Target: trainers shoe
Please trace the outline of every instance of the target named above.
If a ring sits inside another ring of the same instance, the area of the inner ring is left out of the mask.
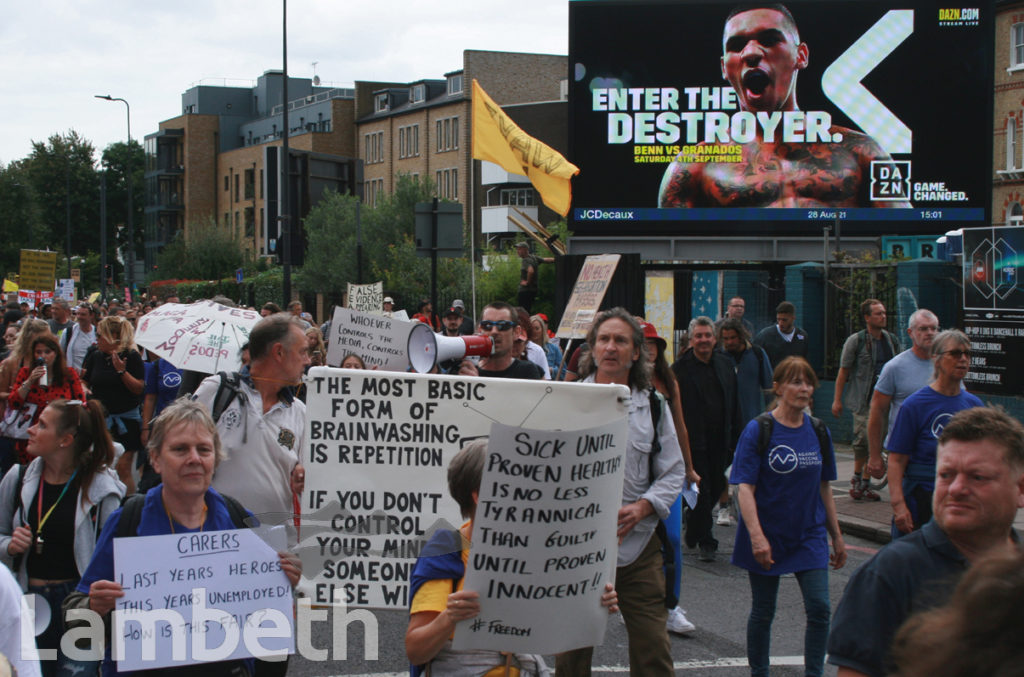
[[[700,544],[699,549],[698,560],[704,562],[714,562],[716,559],[716,549],[714,546],[706,544]]]
[[[720,526],[736,526],[736,523],[732,517],[728,506],[723,506],[719,508],[717,517],[716,524]]]
[[[854,500],[860,500],[863,496],[863,491],[861,487],[862,482],[861,478],[855,477],[851,477],[851,488],[849,491],[849,496]]]
[[[694,632],[696,628],[694,624],[687,619],[685,615],[685,611],[677,606],[669,612],[666,626],[668,631],[674,633],[682,635],[686,635]]]
[[[881,496],[870,488],[869,480],[861,480],[858,493],[860,494],[854,497],[855,500],[870,501],[879,501]]]

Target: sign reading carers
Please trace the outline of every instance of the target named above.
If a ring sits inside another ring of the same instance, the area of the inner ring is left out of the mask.
[[[362,358],[368,369],[376,368],[394,371],[403,371],[409,367],[408,348],[408,337],[414,323],[410,321],[336,306],[330,325],[330,334],[325,338],[328,344],[327,359],[329,365],[340,366],[345,356],[354,354]]]
[[[376,608],[407,608],[409,575],[421,549],[436,528],[456,528],[462,521],[457,505],[447,492],[447,465],[466,439],[488,435],[494,422],[548,431],[595,428],[626,417],[629,391],[622,386],[344,370],[316,366],[307,374],[307,448],[302,459],[307,471],[302,510],[302,540],[298,551],[303,562],[304,584],[314,604],[331,603],[337,594],[346,605]],[[508,471],[518,481],[544,472],[543,464],[518,462]]]
[[[472,544],[463,588],[480,593],[480,615],[457,625],[453,645],[454,649],[486,649],[516,652],[549,654],[602,643],[608,614],[599,602],[606,583],[613,580],[617,556],[616,515],[622,501],[624,458],[628,429],[626,419],[618,419],[603,426],[564,432],[546,432],[493,424],[472,531]],[[530,476],[515,476],[511,470],[524,463],[539,464],[545,472]]]
[[[115,576],[126,592],[114,611],[113,650],[120,671],[149,669],[177,665],[295,653],[291,587],[276,552],[250,529],[114,538]]]

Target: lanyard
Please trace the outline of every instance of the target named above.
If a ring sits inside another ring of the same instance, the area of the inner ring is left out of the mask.
[[[37,529],[37,533],[41,533],[44,525],[47,520],[59,503],[69,488],[71,483],[77,474],[77,468],[69,479],[65,484],[58,498],[47,512],[45,516],[42,515],[42,499],[44,491],[44,486],[45,482],[41,474],[40,479],[40,484],[37,505],[37,516],[38,522]]]

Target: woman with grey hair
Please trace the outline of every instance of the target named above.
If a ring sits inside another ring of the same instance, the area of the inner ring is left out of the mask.
[[[888,480],[893,516],[891,531],[894,539],[919,528],[930,520],[936,462],[937,440],[946,422],[958,411],[984,405],[980,399],[964,390],[962,383],[970,367],[971,343],[967,336],[959,330],[951,329],[938,333],[931,346],[934,381],[906,398],[900,409],[892,429],[887,446],[889,451]]]
[[[479,592],[462,589],[463,577],[468,557],[488,441],[482,438],[469,441],[450,461],[448,469],[449,493],[459,506],[462,516],[468,520],[456,531],[438,529],[424,548],[414,567],[410,582],[410,617],[405,640],[406,652],[412,666],[412,674],[418,675],[428,668],[431,675],[488,675],[504,666],[506,676],[514,667],[521,677],[543,677],[551,674],[540,655],[508,653],[490,650],[453,650],[450,644],[456,623],[474,618],[480,613]],[[616,593],[613,584],[607,583],[601,599],[602,604],[612,613],[618,610]]]
[[[154,421],[148,445],[150,463],[163,480],[143,496],[134,497],[111,515],[103,529],[90,562],[74,592],[65,600],[64,609],[88,608],[102,616],[109,615],[125,592],[114,576],[113,541],[115,537],[194,533],[242,528],[253,515],[234,500],[220,494],[210,486],[214,470],[223,459],[224,453],[215,424],[204,406],[198,402],[180,399],[167,407]],[[294,588],[302,571],[298,556],[283,552],[279,556],[282,569]],[[216,665],[214,674],[228,674],[243,661],[234,661]],[[108,648],[103,671],[104,676],[117,674]]]
[[[586,339],[592,350],[581,363],[582,382],[626,385],[630,390],[627,442],[622,504],[617,516],[619,547],[615,580],[629,641],[630,672],[635,675],[673,675],[674,671],[666,625],[669,612],[664,603],[666,590],[661,539],[654,534],[659,521],[668,517],[672,506],[682,489],[686,470],[671,413],[662,396],[650,388],[651,368],[642,327],[628,311],[620,307],[601,312],[596,318]],[[589,675],[593,649],[583,648],[558,656],[556,670],[559,675]]]

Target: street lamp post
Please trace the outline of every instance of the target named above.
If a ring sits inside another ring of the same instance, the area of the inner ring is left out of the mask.
[[[109,95],[93,95],[97,98],[109,101],[119,101],[125,104],[127,116],[127,134],[128,138],[126,168],[128,191],[128,237],[129,243],[127,260],[128,268],[126,279],[129,290],[134,288],[135,248],[133,216],[133,184],[131,155],[130,104],[123,98],[116,98]]]

